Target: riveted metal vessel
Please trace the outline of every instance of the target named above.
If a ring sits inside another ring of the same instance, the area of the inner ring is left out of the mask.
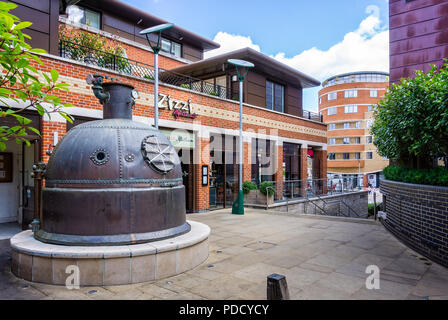
[[[105,119],[85,123],[72,128],[56,146],[47,165],[45,185],[42,192],[43,202],[42,218],[39,230],[34,233],[38,240],[50,243],[72,245],[112,245],[142,243],[173,237],[189,231],[191,226],[186,222],[185,197],[180,161],[175,150],[166,137],[152,126],[132,120],[132,110],[135,92],[131,86],[119,83],[102,83],[102,78],[97,78],[93,90],[103,105]]]

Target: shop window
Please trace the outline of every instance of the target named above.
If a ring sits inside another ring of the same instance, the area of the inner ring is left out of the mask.
[[[94,11],[75,5],[71,5],[67,7],[68,20],[72,22],[83,24],[97,29],[101,29],[101,13]]]
[[[266,106],[268,109],[280,112],[284,112],[284,86],[274,83],[270,81],[266,81]]]

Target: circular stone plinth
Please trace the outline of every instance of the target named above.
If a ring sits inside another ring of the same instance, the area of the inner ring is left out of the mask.
[[[49,244],[36,240],[30,230],[19,233],[10,240],[12,251],[12,273],[18,277],[29,281],[55,285],[66,285],[67,278],[73,275],[73,266],[77,267],[79,271],[80,286],[100,286],[132,284],[162,279],[179,274],[194,268],[204,262],[207,258],[209,253],[208,240],[210,229],[207,225],[192,221],[187,221],[191,226],[191,231],[180,236],[164,240],[143,244],[116,246],[68,246]]]

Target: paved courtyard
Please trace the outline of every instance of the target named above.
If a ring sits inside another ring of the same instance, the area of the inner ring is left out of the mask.
[[[204,214],[189,215],[188,219],[208,224],[212,230],[210,241],[210,254],[208,260],[198,267],[184,274],[154,282],[134,285],[107,287],[92,287],[71,290],[61,287],[30,283],[16,278],[10,272],[10,253],[8,240],[0,240],[0,299],[266,299],[266,278],[269,274],[278,273],[286,276],[291,299],[448,299],[448,269],[427,260],[400,243],[379,224],[372,221],[354,222],[350,220],[334,218],[323,218],[300,215],[272,214],[263,210],[247,209],[244,216],[232,215],[228,209]],[[366,290],[366,268],[369,264],[380,267],[380,290]]]

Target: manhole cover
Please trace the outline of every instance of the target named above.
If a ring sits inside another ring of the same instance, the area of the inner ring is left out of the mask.
[[[268,242],[260,241],[256,241],[258,242],[251,243],[244,246],[244,247],[253,249],[258,250],[263,250],[271,248],[277,246],[277,244]]]

